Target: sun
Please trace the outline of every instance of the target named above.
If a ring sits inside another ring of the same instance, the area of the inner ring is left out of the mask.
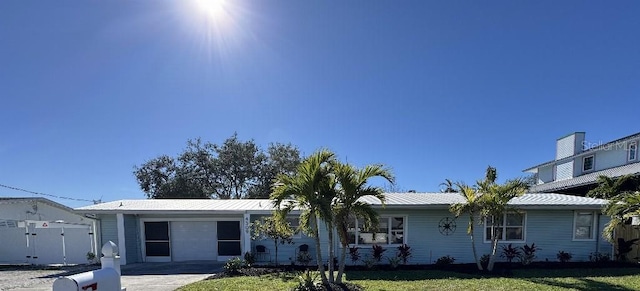
[[[193,0],[197,10],[205,15],[209,20],[214,21],[221,21],[225,18],[226,14],[226,4],[227,4],[225,0]]]

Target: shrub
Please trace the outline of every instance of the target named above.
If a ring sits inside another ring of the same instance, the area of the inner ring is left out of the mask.
[[[412,255],[409,245],[403,244],[402,245],[398,247],[398,257],[401,258],[402,262],[406,265],[408,260]]]
[[[597,263],[605,262],[609,262],[610,261],[610,257],[608,253],[592,252],[589,256],[589,261]]]
[[[565,263],[570,261],[572,258],[572,254],[567,252],[561,251],[560,250],[557,254],[557,258],[561,263]]]
[[[520,257],[522,254],[519,248],[517,248],[513,247],[511,243],[506,246],[502,245],[502,252],[500,256],[506,258],[509,263],[511,263],[515,257]]]
[[[392,256],[394,257],[388,257],[389,264],[392,269],[396,269],[399,265],[402,260],[401,258],[397,256]]]
[[[305,266],[306,266],[311,262],[312,258],[312,257],[309,253],[309,252],[302,251],[297,254],[296,261]]]
[[[373,269],[375,266],[377,261],[373,258],[371,256],[367,255],[363,260],[363,262],[366,268],[369,269]]]
[[[617,241],[617,251],[616,256],[617,260],[622,261],[626,261],[627,259],[626,255],[633,250],[632,249],[632,248],[635,243],[640,239],[632,239],[628,241],[627,241],[623,238],[618,238]]]
[[[87,261],[91,264],[96,263],[96,255],[92,252],[87,252],[86,257]]]
[[[435,263],[436,266],[446,266],[454,263],[456,259],[448,255],[436,259],[438,260]]]
[[[373,251],[372,255],[374,259],[376,262],[380,262],[382,260],[382,256],[385,251],[387,250],[383,248],[383,247],[376,244],[375,243],[372,247]]]
[[[356,262],[360,260],[359,248],[357,247],[351,247],[350,249],[349,247],[349,252],[350,258],[353,264],[358,263]]]
[[[529,247],[526,243],[525,245],[521,247],[522,251],[522,254],[520,258],[523,265],[527,265],[531,263],[535,258],[536,257],[535,253],[538,249],[535,245],[535,243],[532,243]]]
[[[299,291],[306,291],[317,290],[317,286],[318,282],[317,283],[318,274],[312,275],[312,273],[308,270],[301,274],[298,278],[298,285],[292,290]]]
[[[245,262],[247,266],[251,267],[255,262],[255,255],[250,252],[245,252],[244,257],[244,262]]]
[[[239,273],[239,270],[245,267],[245,263],[242,259],[238,257],[235,257],[228,260],[223,267],[225,271],[226,271],[232,274],[236,274]]]

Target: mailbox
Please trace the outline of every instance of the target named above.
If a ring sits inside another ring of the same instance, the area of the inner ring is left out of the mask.
[[[118,249],[114,242],[108,241],[102,248],[101,269],[93,271],[78,274],[66,277],[61,277],[55,280],[53,286],[53,291],[126,291],[126,288],[121,288],[120,258],[118,255]]]
[[[67,291],[95,291],[99,290],[110,291],[121,291],[120,275],[113,269],[101,269],[93,271],[82,273],[76,275],[60,278],[54,281],[53,288],[54,291],[62,290]]]

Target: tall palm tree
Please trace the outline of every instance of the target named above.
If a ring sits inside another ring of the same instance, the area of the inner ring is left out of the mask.
[[[614,236],[616,228],[624,225],[624,221],[629,218],[636,215],[640,215],[640,191],[633,192],[628,192],[620,194],[611,199],[605,208],[603,212],[612,218],[603,230],[603,237],[610,242],[614,243]]]
[[[270,198],[272,199],[278,216],[283,217],[295,209],[301,209],[300,222],[300,230],[315,238],[316,257],[323,284],[329,284],[325,271],[322,257],[319,234],[319,230],[320,220],[324,221],[327,226],[331,226],[333,221],[332,216],[331,203],[334,197],[335,193],[332,188],[333,186],[331,170],[331,166],[335,160],[335,154],[325,149],[316,152],[304,160],[297,168],[296,172],[291,175],[281,174],[277,176]]]
[[[445,182],[441,183],[440,184],[439,186],[443,187],[441,190],[442,193],[454,193],[458,192],[458,189],[456,189],[456,183],[449,179],[445,179]]]
[[[482,263],[478,260],[476,247],[474,238],[474,234],[475,216],[479,214],[481,210],[480,199],[479,200],[480,195],[475,188],[469,186],[462,183],[456,183],[457,191],[464,199],[466,201],[463,203],[457,203],[450,206],[450,211],[457,217],[458,217],[464,214],[469,214],[469,221],[467,229],[467,233],[470,237],[471,241],[474,259],[476,263],[478,270],[483,270]]]
[[[497,229],[500,225],[495,221],[501,221],[502,217],[508,212],[518,211],[513,207],[509,206],[508,201],[525,193],[529,186],[524,179],[517,179],[509,180],[502,184],[496,183],[497,175],[495,168],[489,167],[487,171],[486,179],[478,182],[477,188],[481,195],[479,199],[480,208],[482,217],[492,220],[491,229],[492,247],[491,256],[487,267],[488,271],[492,271],[494,265],[498,242],[502,238],[497,235]]]
[[[378,214],[370,205],[359,200],[361,197],[369,195],[376,197],[384,204],[385,198],[382,187],[375,187],[367,185],[369,178],[380,177],[393,184],[395,179],[391,172],[381,165],[368,165],[361,169],[357,169],[349,164],[342,164],[336,162],[334,167],[336,179],[340,186],[338,194],[334,202],[334,212],[335,224],[339,238],[342,247],[339,262],[339,268],[336,282],[341,283],[345,266],[346,254],[349,243],[349,237],[348,230],[350,222],[357,218],[363,222],[365,229],[377,228],[378,222]]]

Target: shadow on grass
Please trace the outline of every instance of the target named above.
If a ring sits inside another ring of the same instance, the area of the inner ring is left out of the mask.
[[[451,271],[429,270],[404,270],[402,271],[349,271],[345,273],[346,279],[350,281],[355,280],[378,280],[389,281],[387,280],[396,281],[418,281],[422,280],[445,279],[451,278],[458,279],[468,279],[488,277],[488,275],[459,273]]]
[[[575,278],[581,283],[565,283],[547,279],[543,278],[535,279],[537,278],[527,278],[526,280],[530,282],[542,285],[546,285],[555,287],[559,287],[569,289],[574,289],[591,291],[600,290],[612,290],[631,291],[635,289],[628,288],[623,286],[608,283],[600,282],[585,278]]]
[[[604,269],[600,269],[527,269],[510,271],[502,269],[492,273],[484,272],[464,272],[440,270],[413,270],[391,271],[349,271],[345,273],[348,280],[393,280],[412,281],[442,279],[462,279],[495,278],[506,277],[520,279],[550,283],[557,283],[554,281],[546,278],[574,278],[584,281],[592,281],[584,277],[617,277],[635,275],[640,275],[640,268],[620,268]],[[617,287],[615,286],[593,281],[596,284],[604,284],[611,288]],[[613,290],[629,290],[619,286]]]

